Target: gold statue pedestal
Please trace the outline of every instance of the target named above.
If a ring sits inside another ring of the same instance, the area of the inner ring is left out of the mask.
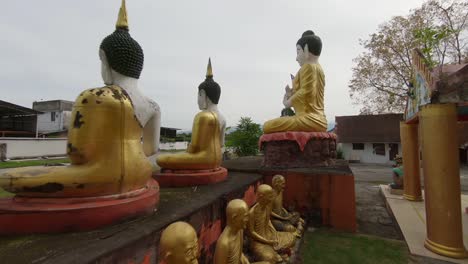
[[[262,166],[265,168],[308,168],[318,166],[324,166],[333,165],[336,158],[336,141],[337,137],[335,133],[319,132],[307,132],[289,131],[287,132],[280,132],[262,135],[259,141],[259,146],[264,154],[264,158]]]
[[[161,169],[161,171],[153,174],[153,178],[158,181],[161,187],[182,187],[204,185],[214,184],[220,182],[227,180],[228,170],[222,167],[219,167],[214,169],[196,170],[181,170]]]
[[[0,235],[11,235],[41,233],[54,233],[92,230],[116,223],[126,219],[130,219],[139,216],[152,214],[159,203],[159,184],[151,178],[143,188],[119,194],[93,197],[61,198],[34,198],[17,196],[13,197],[0,199]]]

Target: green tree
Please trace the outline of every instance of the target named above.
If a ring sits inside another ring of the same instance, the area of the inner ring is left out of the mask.
[[[380,25],[377,32],[370,35],[368,39],[359,42],[366,50],[353,60],[355,64],[352,69],[353,75],[349,83],[350,91],[350,96],[354,103],[362,106],[360,114],[366,114],[396,112],[402,112],[405,106],[408,89],[412,80],[411,54],[414,47],[422,50],[429,64],[434,67],[446,63],[461,63],[466,59],[468,40],[466,36],[468,32],[468,0],[431,0],[425,2],[421,7],[413,10],[407,16],[397,16]]]
[[[259,124],[254,123],[250,117],[241,117],[235,131],[231,133],[226,136],[226,146],[233,148],[235,153],[239,156],[243,156],[256,155],[258,152],[258,140],[262,134],[262,130]]]

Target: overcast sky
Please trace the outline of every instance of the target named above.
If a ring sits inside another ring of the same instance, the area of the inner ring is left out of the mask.
[[[248,116],[258,123],[277,117],[281,112],[284,86],[290,82],[290,73],[295,74],[299,68],[295,58],[296,54],[295,43],[304,31],[310,29],[322,38],[323,46],[320,62],[324,70],[326,79],[325,96],[325,111],[329,122],[333,122],[335,116],[358,114],[359,107],[352,104],[349,97],[348,84],[351,77],[352,59],[363,51],[358,42],[376,30],[379,24],[388,20],[393,16],[408,14],[409,10],[422,5],[422,0],[358,0],[348,1],[326,0],[322,1],[300,0],[238,0],[234,1],[194,0],[177,1],[127,0],[127,7],[131,36],[140,43],[145,53],[145,62],[139,85],[143,92],[158,103],[162,110],[162,126],[190,129],[194,115],[199,111],[197,105],[197,87],[204,79],[208,57],[212,58],[214,78],[222,87],[219,108],[227,120],[228,126],[235,126],[241,116]],[[59,99],[74,100],[82,90],[102,86],[98,48],[103,38],[113,32],[121,0],[90,0],[70,1],[56,0],[24,1],[3,1],[0,19],[0,99],[31,108],[33,101]]]

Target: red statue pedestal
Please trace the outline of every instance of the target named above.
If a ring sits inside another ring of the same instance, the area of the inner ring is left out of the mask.
[[[153,178],[157,180],[161,187],[182,187],[204,185],[212,184],[220,182],[226,180],[228,174],[226,168],[220,167],[215,169],[209,170],[177,170],[161,169],[161,172],[153,173]]]
[[[113,195],[94,197],[72,198],[38,198],[18,197],[4,198],[0,199],[0,235],[11,234],[52,233],[75,231],[85,231],[95,229],[138,216],[152,214],[155,210],[159,202],[159,185],[155,180],[150,179],[144,188],[125,193]]]
[[[337,137],[335,133],[319,132],[299,132],[292,131],[288,132],[281,132],[262,135],[259,141],[259,146],[264,154],[263,167],[268,168],[302,168],[333,165],[336,158],[336,141]]]

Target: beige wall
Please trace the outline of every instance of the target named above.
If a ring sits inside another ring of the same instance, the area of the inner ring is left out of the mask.
[[[0,144],[4,142],[7,146],[6,151],[6,159],[19,158],[36,157],[49,156],[53,156],[66,155],[66,150],[67,138],[4,138],[0,138]]]

